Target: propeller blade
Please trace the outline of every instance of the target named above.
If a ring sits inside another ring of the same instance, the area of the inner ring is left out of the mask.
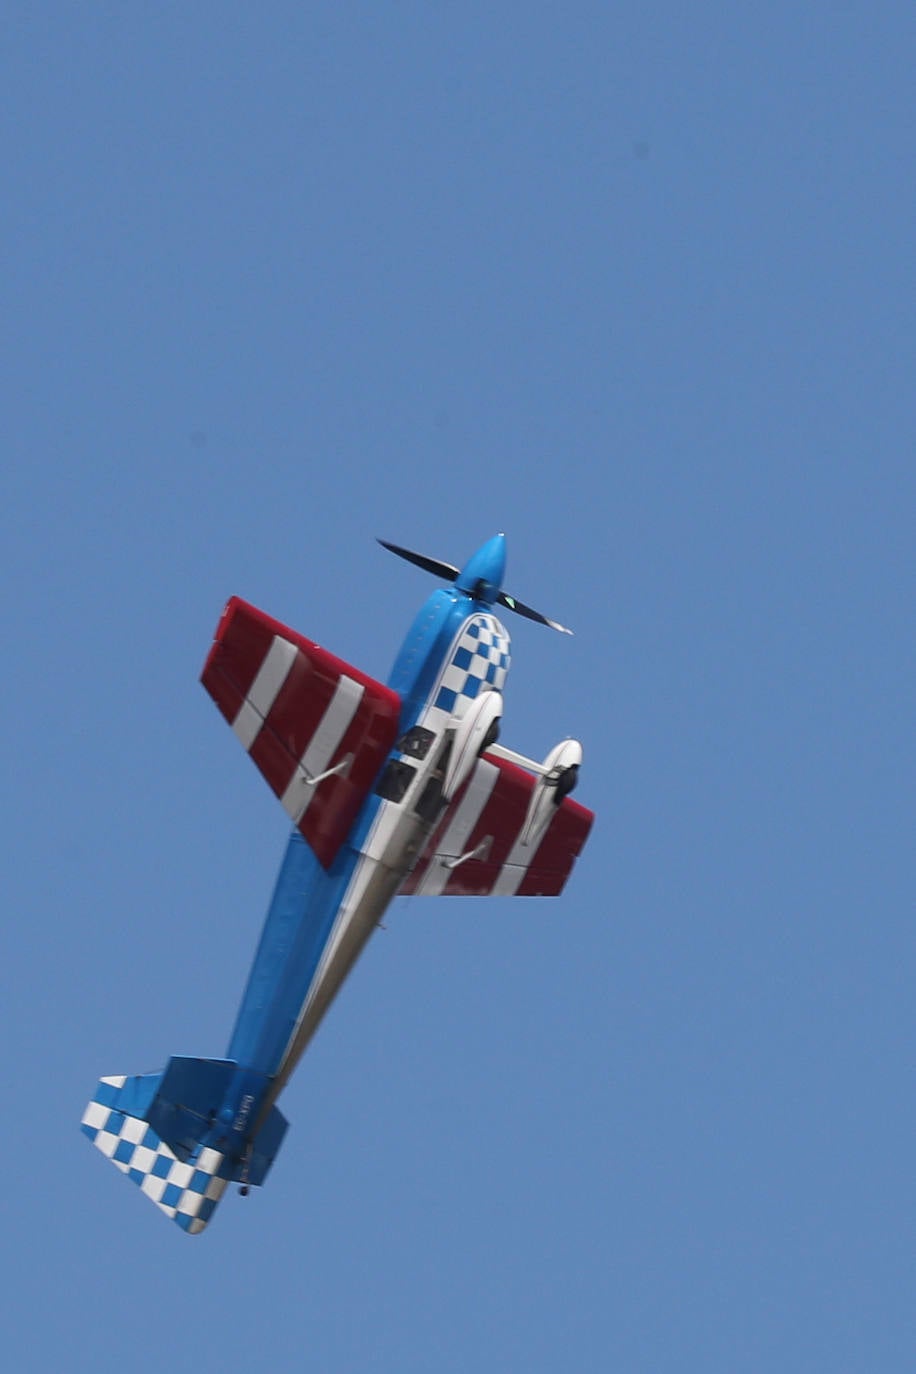
[[[453,565],[438,559],[434,559],[381,539],[376,540],[381,546],[416,566],[447,581],[453,582],[459,577],[461,570]],[[571,630],[530,607],[508,594],[500,592],[497,598],[498,604],[513,611],[526,618],[554,629],[565,634],[573,634]]]
[[[433,559],[380,539],[377,539],[381,546],[420,568],[436,576],[442,577],[448,581],[453,581],[458,577],[460,570],[452,565],[441,560]]]
[[[552,628],[562,633],[572,635],[572,630],[547,617],[508,594],[500,593],[497,599],[500,605],[514,611],[524,617]]]

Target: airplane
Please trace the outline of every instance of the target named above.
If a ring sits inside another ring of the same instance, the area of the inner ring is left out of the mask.
[[[102,1153],[187,1234],[202,1233],[229,1183],[237,1182],[243,1195],[264,1182],[288,1126],[275,1102],[348,974],[395,895],[559,895],[591,829],[593,814],[570,797],[582,759],[581,743],[567,738],[538,763],[498,743],[511,641],[494,608],[504,608],[568,634],[568,630],[503,591],[505,535],[489,539],[462,568],[380,541],[386,548],[445,581],[415,616],[386,685],[376,681],[236,596],[229,600],[218,623],[200,680],[294,823],[225,1058],[171,1057],[163,1072],[102,1078],[82,1118],[82,1130]]]

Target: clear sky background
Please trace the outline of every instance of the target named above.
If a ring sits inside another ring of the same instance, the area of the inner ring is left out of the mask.
[[[0,1299],[4,1367],[17,1371],[211,1369],[390,1371],[910,1372],[914,1368],[913,625],[916,21],[912,4],[178,3],[9,4],[1,21],[0,527],[4,579],[2,1020],[5,1047]],[[515,618],[503,741],[539,756],[567,733],[585,742],[580,798],[598,813],[592,840],[560,901],[397,901],[303,1061],[282,1104],[292,1126],[269,1182],[246,1202],[230,1195],[197,1241],[170,1225],[81,1138],[78,1119],[99,1075],[160,1069],[171,1053],[222,1054],[285,844],[286,819],[196,681],[223,602],[237,592],[380,678],[432,581],[376,547],[376,534],[457,563],[497,529],[508,533],[508,589],[576,629],[572,641]]]

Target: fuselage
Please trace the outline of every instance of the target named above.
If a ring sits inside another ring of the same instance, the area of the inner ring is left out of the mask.
[[[402,700],[399,738],[331,868],[325,870],[297,831],[290,838],[227,1053],[241,1067],[220,1118],[239,1120],[244,1136],[254,1134],[289,1077],[354,963],[413,865],[444,810],[443,781],[457,725],[483,693],[502,692],[509,666],[509,635],[491,609],[493,582],[476,573],[472,585],[483,593],[479,599],[459,587],[434,592],[418,613],[397,657],[388,681]]]

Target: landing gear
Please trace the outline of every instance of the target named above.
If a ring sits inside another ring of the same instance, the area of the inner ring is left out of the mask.
[[[500,730],[500,718],[495,717],[488,728],[483,741],[478,752],[478,757],[482,757],[487,750],[499,740]]]
[[[578,781],[579,765],[571,765],[561,773],[555,785],[554,800],[556,805],[560,804],[576,787]]]
[[[248,1197],[250,1190],[249,1178],[250,1164],[253,1150],[253,1146],[250,1142],[246,1148],[241,1160],[241,1166],[239,1195],[242,1197]]]

